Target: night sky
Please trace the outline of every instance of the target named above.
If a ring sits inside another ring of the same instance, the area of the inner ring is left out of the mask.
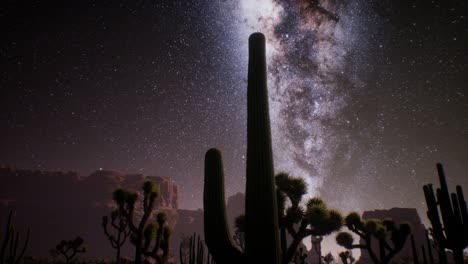
[[[203,165],[204,153],[213,146],[223,151],[226,174],[227,196],[245,189],[247,38],[250,33],[261,31],[266,35],[268,52],[270,109],[276,170],[303,177],[308,181],[310,195],[321,195],[331,206],[344,211],[399,207],[416,207],[425,220],[425,208],[422,185],[430,182],[438,184],[435,163],[444,162],[450,186],[459,184],[468,191],[468,8],[466,1],[358,0],[354,1],[312,0],[186,0],[70,1],[6,1],[0,2],[0,123],[0,163],[19,168],[46,170],[72,170],[86,176],[98,168],[170,177],[181,186],[180,207],[193,209],[202,208]]]

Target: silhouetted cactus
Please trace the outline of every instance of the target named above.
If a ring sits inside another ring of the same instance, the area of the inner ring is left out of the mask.
[[[352,252],[349,250],[341,252],[340,251],[339,256],[340,258],[343,263],[344,264],[350,264],[354,263],[355,259],[352,255]]]
[[[419,264],[420,262],[418,251],[413,235],[411,235],[411,243],[413,258],[413,263],[415,264]],[[426,250],[423,244],[421,247],[421,253],[422,259],[424,264],[428,264],[428,257],[426,254]],[[431,245],[429,240],[428,239],[428,237],[425,238],[429,241],[428,242],[429,250],[428,250],[430,255],[429,258],[433,262],[430,264],[434,264],[434,260],[432,254]],[[427,232],[426,235],[427,237]]]
[[[56,249],[52,249],[50,253],[53,257],[62,256],[65,258],[65,263],[70,263],[74,261],[77,254],[84,253],[88,251],[88,249],[86,245],[84,245],[84,239],[79,236],[72,240],[63,240],[58,243],[55,248]]]
[[[204,226],[206,243],[216,262],[221,263],[246,263],[251,264],[258,263],[279,264],[280,260],[279,244],[277,203],[273,173],[273,164],[268,106],[265,47],[265,36],[260,33],[253,33],[249,39],[249,58],[248,75],[247,104],[247,160],[245,222],[245,254],[234,246],[227,224],[224,189],[224,175],[220,150],[210,149],[205,155],[204,213]]]
[[[429,231],[427,230],[425,230],[426,245],[427,245],[429,259],[429,263],[431,264],[435,264],[434,255],[433,257],[432,249],[434,246],[432,242],[429,237]]]
[[[414,235],[411,235],[411,243],[413,258],[413,264],[419,264],[419,257],[417,251],[417,249],[415,244]]]
[[[359,236],[363,241],[365,243],[359,244],[353,244],[353,239],[352,235],[346,232],[341,232],[337,235],[336,240],[338,244],[348,249],[358,248],[367,250],[372,260],[375,264],[387,264],[400,251],[401,251],[407,239],[411,232],[411,228],[409,224],[405,223],[397,225],[392,220],[383,220],[383,221],[374,219],[362,220],[359,214],[355,212],[351,212],[345,219],[345,223],[348,229]],[[379,250],[377,254],[372,247],[372,240],[374,237],[377,241]],[[386,237],[389,237],[392,243],[392,246],[386,241]]]
[[[423,262],[424,264],[428,264],[428,260],[426,254],[425,248],[422,244],[421,249],[421,250],[423,258]]]
[[[110,226],[114,228],[117,232],[117,235],[111,234],[108,229],[108,225],[109,221],[108,216],[103,216],[102,221],[102,226],[105,234],[110,242],[112,247],[116,250],[116,263],[118,264],[120,261],[120,257],[121,247],[123,246],[131,232],[129,227],[128,222],[121,214],[119,210],[115,210],[111,212],[111,219]]]
[[[308,255],[305,251],[303,247],[301,246],[296,252],[294,256],[293,261],[296,264],[306,264],[306,259],[308,256]]]
[[[15,232],[14,226],[12,222],[13,216],[13,211],[11,210],[8,217],[7,223],[5,227],[5,232],[3,240],[0,251],[0,264],[15,264],[19,263],[22,259],[28,246],[30,234],[30,230],[28,229],[25,242],[20,252],[18,252],[19,246],[19,232]]]
[[[214,264],[216,263],[207,250],[205,255],[205,246],[204,242],[200,238],[200,236],[194,233],[190,238],[186,238],[182,241],[180,245],[179,252],[180,264]]]
[[[277,188],[278,220],[279,220],[282,258],[281,263],[286,264],[290,263],[297,253],[298,247],[305,237],[310,236],[314,249],[317,253],[318,260],[319,264],[322,260],[321,247],[322,238],[340,229],[343,224],[343,218],[340,212],[332,209],[328,209],[324,201],[317,197],[311,198],[306,204],[305,209],[299,204],[307,190],[307,186],[303,179],[298,177],[293,177],[283,172],[276,175],[275,180]],[[289,245],[287,243],[287,233],[292,239]],[[238,221],[243,219],[241,214],[236,220],[236,226]],[[290,206],[286,208],[287,199],[289,199]]]
[[[456,264],[464,264],[463,250],[468,246],[468,216],[467,205],[463,193],[462,186],[456,186],[456,192],[450,195],[444,173],[442,164],[438,163],[437,167],[441,188],[437,188],[435,195],[431,184],[424,185],[423,189],[428,210],[427,214],[432,226],[433,235],[439,247],[439,262],[443,264],[447,262],[445,253],[445,249],[449,249],[453,251],[454,259]],[[443,226],[439,215],[439,211],[443,222]]]
[[[156,263],[163,264],[167,262],[169,250],[169,239],[172,232],[166,222],[168,217],[162,212],[158,213],[155,223],[147,224],[153,212],[156,199],[159,195],[160,190],[158,185],[148,179],[143,184],[143,198],[142,202],[143,214],[138,224],[135,223],[134,214],[135,204],[139,195],[134,190],[117,189],[113,194],[113,198],[117,205],[120,213],[127,222],[131,232],[131,241],[135,248],[135,264],[141,264],[143,255],[154,259]]]
[[[323,261],[327,264],[329,264],[333,262],[334,258],[332,254],[331,253],[330,251],[328,254],[323,257]]]

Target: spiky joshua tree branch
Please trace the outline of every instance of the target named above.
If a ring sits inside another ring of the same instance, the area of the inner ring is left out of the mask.
[[[171,230],[167,224],[167,218],[166,214],[161,212],[157,214],[156,222],[149,223],[155,204],[155,202],[160,193],[159,186],[150,180],[146,180],[143,184],[143,199],[142,201],[143,215],[137,224],[134,214],[135,208],[135,204],[138,198],[137,192],[133,190],[121,189],[117,189],[113,194],[113,198],[117,205],[119,213],[122,215],[127,223],[131,233],[130,237],[132,243],[135,247],[135,264],[142,264],[142,256],[153,258],[158,264],[167,263],[169,251],[169,239],[171,234]]]
[[[104,233],[110,242],[112,247],[116,250],[116,263],[118,264],[120,261],[120,257],[121,247],[123,246],[131,232],[129,227],[126,218],[122,216],[121,212],[119,210],[115,210],[111,212],[111,219],[110,226],[116,230],[117,234],[116,236],[110,233],[108,228],[109,222],[108,216],[103,216],[102,221],[102,225]]]
[[[404,223],[397,225],[391,220],[380,220],[374,219],[362,220],[360,216],[357,212],[351,212],[345,219],[345,223],[348,229],[359,236],[364,241],[360,244],[353,244],[354,240],[351,234],[345,232],[341,232],[335,237],[338,244],[348,249],[360,248],[368,251],[372,261],[376,264],[387,264],[400,251],[401,251],[407,239],[411,232],[410,224]],[[377,240],[379,251],[375,252],[372,246],[373,239]],[[386,237],[390,237],[391,243],[386,240]]]

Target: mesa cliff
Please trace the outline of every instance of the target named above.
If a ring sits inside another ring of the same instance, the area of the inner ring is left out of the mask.
[[[10,209],[14,210],[16,215],[15,220],[18,229],[24,233],[27,228],[31,228],[31,244],[26,255],[43,256],[48,256],[48,252],[62,239],[69,239],[81,234],[90,249],[86,257],[91,258],[114,257],[114,252],[103,233],[101,222],[102,216],[110,213],[115,207],[112,197],[112,192],[119,187],[130,188],[139,191],[139,197],[142,197],[141,186],[144,180],[149,178],[160,185],[160,195],[156,202],[155,211],[164,211],[168,216],[168,222],[171,227],[175,227],[178,221],[179,191],[178,185],[168,177],[156,176],[148,176],[104,170],[97,171],[88,176],[81,176],[74,172],[25,170],[0,167],[0,223],[4,222]],[[177,250],[180,237],[173,236],[172,251]],[[123,256],[132,254],[132,247],[128,245],[123,249]],[[135,209],[137,217],[142,212],[138,202]],[[182,215],[186,218],[188,213],[184,211]]]

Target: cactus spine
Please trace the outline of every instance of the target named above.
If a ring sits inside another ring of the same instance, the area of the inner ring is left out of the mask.
[[[450,195],[442,165],[439,163],[437,167],[441,188],[437,188],[435,196],[431,183],[423,187],[428,210],[427,214],[432,226],[433,235],[439,246],[439,259],[440,263],[447,263],[445,255],[445,249],[449,249],[453,251],[455,263],[460,264],[464,263],[463,255],[463,251],[468,245],[468,217],[467,206],[461,186],[456,186],[456,192]],[[443,224],[442,225],[438,209],[439,207],[442,218]]]
[[[265,46],[265,36],[260,33],[253,33],[249,39],[249,53],[247,107],[248,111],[247,132],[246,204],[245,223],[245,254],[235,247],[227,226],[224,189],[224,179],[221,153],[215,149],[210,149],[205,156],[204,221],[206,243],[213,257],[217,263],[259,263],[278,264],[280,260],[277,205],[273,166],[270,125],[269,119],[267,85]]]
[[[21,251],[18,253],[19,241],[19,232],[15,232],[15,230],[12,222],[13,214],[12,209],[9,214],[4,237],[1,247],[0,252],[0,264],[5,264],[3,263],[11,264],[15,264],[19,263],[22,259],[28,246],[30,234],[30,230],[28,229],[25,242]]]

